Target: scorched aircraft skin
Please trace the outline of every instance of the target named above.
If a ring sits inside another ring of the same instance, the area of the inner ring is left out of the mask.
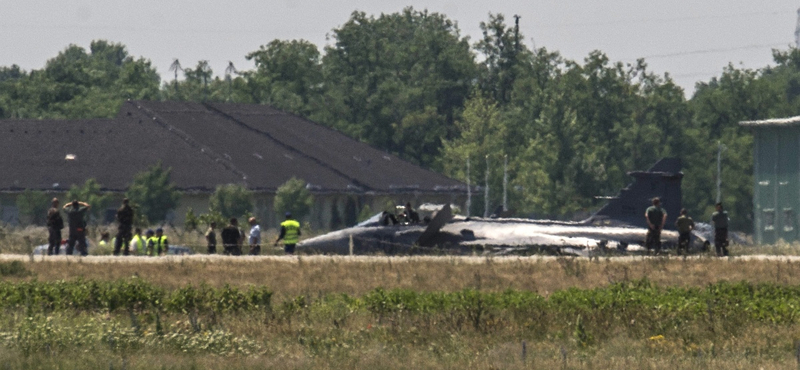
[[[449,205],[444,205],[427,225],[420,224],[380,226],[380,214],[356,226],[301,241],[297,250],[312,253],[341,254],[369,254],[373,253],[396,254],[469,254],[473,253],[504,254],[550,253],[588,256],[598,253],[628,253],[642,252],[647,231],[644,214],[653,197],[660,197],[668,216],[662,236],[662,242],[665,248],[677,245],[678,233],[674,229],[674,222],[681,208],[681,184],[680,159],[665,158],[646,171],[628,173],[636,179],[587,220],[575,222],[513,218],[485,218],[453,216]],[[702,249],[707,241],[700,236],[694,235],[692,249]]]

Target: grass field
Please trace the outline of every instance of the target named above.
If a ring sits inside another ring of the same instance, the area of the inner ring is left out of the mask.
[[[31,229],[0,236],[0,251],[22,254],[0,254],[0,363],[3,368],[48,369],[259,369],[264,368],[287,369],[585,369],[796,369],[800,346],[800,246],[733,247],[735,257],[720,259],[703,255],[686,258],[668,257],[579,258],[561,257],[370,257],[282,256],[243,257],[201,256],[156,258],[91,256],[86,258],[25,256],[41,230]],[[181,240],[188,243],[197,236],[186,233]]]
[[[42,309],[29,298],[3,306],[0,359],[11,368],[232,368],[325,369],[329,368],[460,369],[586,368],[599,369],[638,368],[784,369],[797,367],[796,353],[800,324],[793,315],[774,317],[757,315],[741,307],[755,307],[764,312],[800,311],[800,260],[791,257],[770,259],[665,258],[587,259],[540,257],[507,258],[461,257],[335,257],[314,256],[241,258],[197,256],[186,258],[37,258],[4,256],[0,269],[6,289],[22,289],[21,296],[35,297],[36,292],[69,290],[42,285],[68,281],[75,285],[145,283],[165,292],[164,301],[190,286],[216,292],[207,296],[213,303],[225,288],[244,292],[255,287],[272,291],[270,304],[239,309],[197,309],[199,302],[187,309],[163,308],[110,309],[105,305]],[[746,281],[755,294],[731,293],[724,283]],[[515,306],[499,302],[495,295],[518,294],[524,302]],[[621,285],[629,284],[628,299],[612,291]],[[611,303],[594,307],[589,297],[604,297]],[[427,300],[452,302],[447,304],[422,304]],[[712,296],[693,296],[698,289]],[[749,301],[753,297],[769,297],[754,303]],[[663,308],[682,301],[681,307]]]

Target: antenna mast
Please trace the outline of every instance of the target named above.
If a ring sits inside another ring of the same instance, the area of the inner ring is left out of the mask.
[[[485,188],[484,201],[485,199],[484,216],[482,217],[486,218],[490,216],[489,206],[489,155],[486,155],[486,159],[485,182]]]
[[[722,182],[721,177],[721,165],[722,153],[728,148],[718,140],[717,170],[717,180],[716,184],[717,188],[716,203],[721,202],[721,186]]]

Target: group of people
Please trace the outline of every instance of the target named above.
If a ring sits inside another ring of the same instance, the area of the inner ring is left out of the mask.
[[[89,204],[75,200],[59,209],[59,199],[53,198],[50,209],[47,214],[48,240],[48,255],[59,254],[62,237],[62,230],[64,226],[64,221],[61,215],[62,209],[67,214],[69,232],[66,250],[67,254],[73,254],[76,245],[79,253],[84,256],[88,254],[86,240],[86,215],[91,206]]]
[[[109,240],[110,233],[103,233],[100,244],[105,245],[113,244],[113,255],[128,255],[159,256],[167,254],[169,250],[169,241],[162,228],[154,230],[148,229],[143,236],[141,228],[133,228],[134,210],[130,205],[129,199],[125,198],[115,215],[118,226],[117,235],[113,240]],[[86,239],[87,212],[92,208],[90,204],[74,200],[59,210],[59,200],[54,197],[47,213],[48,243],[47,255],[56,255],[60,253],[64,221],[61,215],[62,209],[67,216],[69,233],[67,241],[66,254],[72,256],[76,247],[79,254],[83,256],[89,255]],[[244,230],[240,229],[236,218],[231,218],[229,225],[221,230],[224,255],[242,255],[242,248],[245,237]],[[274,244],[276,246],[283,240],[285,254],[294,254],[296,245],[301,234],[299,222],[293,219],[291,213],[287,212],[281,226],[280,234]],[[255,217],[250,217],[248,221],[251,226],[248,239],[249,245],[249,255],[261,255],[261,229]],[[205,235],[208,254],[217,254],[216,222],[212,222]]]
[[[660,199],[656,197],[652,199],[652,205],[645,211],[645,217],[648,227],[645,245],[648,250],[654,250],[658,254],[661,249],[661,233],[667,220],[667,212],[662,208]],[[714,243],[716,255],[721,257],[729,255],[728,246],[728,230],[729,218],[721,202],[715,204],[715,211],[712,215],[711,219],[711,223],[714,229]],[[690,243],[691,233],[694,229],[695,223],[684,208],[675,222],[679,235],[677,250],[678,254],[688,253],[688,248]]]
[[[402,224],[415,224],[420,222],[419,213],[413,209],[410,202],[407,202],[403,209],[403,211],[397,216],[393,213],[387,211],[383,211],[380,218],[380,224],[384,226]]]
[[[228,225],[221,230],[220,235],[223,246],[223,254],[236,256],[244,254],[242,249],[245,239],[245,231],[239,227],[237,218],[231,218]],[[284,243],[284,250],[286,254],[294,254],[297,243],[301,234],[299,222],[295,220],[290,212],[285,212],[285,219],[281,224],[281,229],[280,234],[274,243],[276,247],[282,239]],[[255,217],[249,217],[248,222],[251,227],[247,238],[249,246],[249,250],[248,255],[261,255],[261,229]],[[217,254],[217,249],[216,222],[212,222],[205,234],[208,254]]]

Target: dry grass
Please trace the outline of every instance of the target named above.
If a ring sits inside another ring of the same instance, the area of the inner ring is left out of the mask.
[[[710,333],[702,324],[681,330],[678,336],[651,339],[631,336],[630,328],[615,328],[601,341],[585,349],[574,341],[570,322],[547,322],[543,332],[520,325],[498,326],[490,334],[469,328],[455,331],[436,325],[425,326],[416,321],[430,318],[401,317],[398,321],[379,322],[375,316],[364,312],[336,311],[336,306],[312,306],[291,321],[256,313],[217,317],[214,326],[258,342],[263,350],[258,356],[226,356],[145,349],[123,354],[95,345],[80,353],[64,352],[43,358],[25,357],[13,350],[0,349],[0,359],[8,368],[59,369],[151,369],[155,363],[159,368],[294,369],[525,369],[529,368],[564,369],[781,369],[796,368],[795,347],[800,325],[778,326],[761,322],[735,332],[735,336]],[[530,257],[487,258],[483,257],[250,257],[194,256],[186,258],[64,257],[28,260],[26,256],[2,256],[5,260],[21,259],[34,275],[4,279],[43,281],[80,278],[107,280],[136,276],[169,289],[204,282],[213,286],[263,284],[276,291],[275,304],[300,294],[316,298],[331,293],[363,294],[375,288],[406,288],[422,291],[454,291],[469,287],[487,291],[501,291],[509,288],[534,291],[544,294],[571,287],[590,288],[646,277],[657,284],[668,286],[703,286],[714,281],[745,281],[800,285],[800,258],[782,257],[760,260],[754,257],[717,258],[603,258],[597,259]],[[86,314],[68,316],[66,320],[118,320],[125,325],[127,315]],[[184,315],[165,315],[162,319],[167,331],[187,324]],[[9,322],[22,312],[8,312],[0,327],[7,328]],[[526,341],[526,355],[522,359],[522,341]],[[211,325],[207,316],[199,324]]]
[[[204,283],[217,287],[227,284],[242,286],[252,284],[268,286],[275,291],[277,298],[334,293],[360,295],[375,288],[406,288],[421,291],[455,291],[469,287],[487,291],[513,289],[534,291],[544,295],[570,287],[593,288],[616,282],[646,278],[661,286],[700,286],[719,281],[769,282],[794,285],[800,284],[800,258],[778,258],[763,260],[747,257],[726,259],[708,258],[604,258],[596,259],[537,257],[332,257],[320,256],[242,257],[200,256],[159,258],[137,257],[90,257],[86,258],[58,257],[36,257],[32,263],[27,257],[3,256],[23,260],[33,275],[24,279],[50,280],[78,278],[112,280],[136,276],[168,288]]]

